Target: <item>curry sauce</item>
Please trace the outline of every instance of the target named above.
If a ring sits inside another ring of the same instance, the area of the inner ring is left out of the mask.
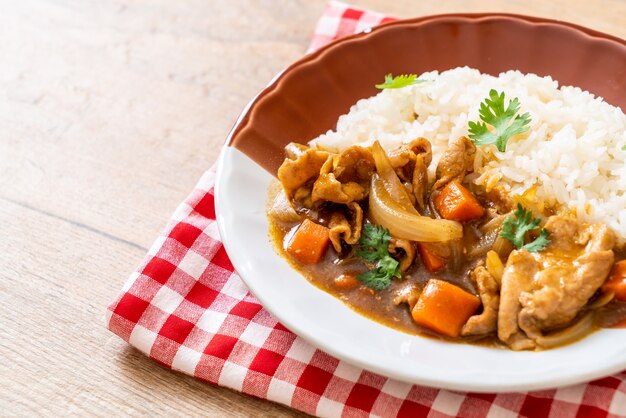
[[[545,349],[571,343],[600,328],[626,324],[626,276],[625,251],[616,246],[616,235],[605,225],[580,223],[573,214],[561,213],[537,201],[529,194],[514,198],[497,185],[489,190],[478,187],[465,177],[472,172],[475,147],[465,136],[451,143],[439,160],[435,172],[427,172],[432,159],[430,143],[423,137],[388,153],[376,142],[369,148],[355,146],[336,152],[294,144],[286,146],[287,157],[278,172],[279,182],[271,187],[268,211],[271,239],[280,255],[314,285],[341,300],[353,310],[381,324],[412,335],[422,335],[451,342],[469,343],[516,350]],[[616,291],[606,286],[609,278],[625,281]]]
[[[393,281],[389,288],[379,291],[375,291],[363,285],[347,290],[339,289],[335,284],[335,279],[342,274],[356,275],[367,270],[367,266],[354,254],[341,258],[331,247],[326,253],[322,261],[315,264],[302,264],[288,255],[285,250],[286,244],[299,224],[287,225],[281,225],[270,217],[270,236],[276,249],[284,259],[313,285],[341,300],[349,307],[364,316],[379,323],[407,334],[420,335],[452,342],[463,342],[496,347],[504,347],[495,336],[479,337],[463,337],[455,339],[446,337],[419,326],[412,319],[410,312],[404,304],[395,304],[394,300],[403,290],[416,286],[421,289],[432,278],[439,278],[455,284],[472,293],[476,293],[473,285],[467,276],[467,271],[463,274],[453,274],[446,270],[434,273],[428,273],[422,264],[412,266],[402,280]],[[470,266],[465,267],[468,271]]]

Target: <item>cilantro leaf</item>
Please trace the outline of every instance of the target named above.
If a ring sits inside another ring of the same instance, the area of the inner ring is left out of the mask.
[[[499,235],[512,242],[517,249],[524,249],[530,252],[535,252],[543,250],[551,241],[548,239],[549,233],[545,228],[541,228],[539,235],[535,240],[527,244],[524,244],[526,234],[531,231],[539,228],[540,218],[534,218],[531,211],[526,209],[518,202],[517,209],[513,212],[513,216],[506,217]]]
[[[518,249],[524,247],[524,239],[527,232],[538,227],[540,220],[537,218],[533,219],[532,212],[527,210],[518,203],[517,209],[514,213],[514,217],[509,216],[504,221],[500,235],[513,243]]]
[[[388,230],[380,226],[374,226],[370,224],[366,224],[363,229],[363,234],[359,241],[359,247],[356,251],[357,255],[375,266],[372,270],[359,274],[356,278],[361,281],[367,286],[377,290],[381,290],[387,288],[391,283],[391,279],[394,277],[400,278],[399,262],[389,255],[388,246],[391,237]]]
[[[363,229],[363,233],[359,241],[359,248],[357,248],[356,253],[358,256],[370,262],[374,262],[388,254],[388,245],[391,238],[389,232],[385,228],[378,226],[374,226],[370,224],[366,224]]]
[[[530,252],[535,252],[540,251],[546,248],[546,246],[551,242],[548,238],[549,232],[544,228],[542,228],[538,237],[534,241],[523,246],[522,248]]]
[[[376,88],[381,89],[396,89],[406,87],[408,86],[425,82],[425,80],[418,79],[416,74],[411,74],[399,75],[394,77],[391,73],[386,75],[383,83],[375,85]]]
[[[626,151],[626,145],[623,145],[621,149],[625,151]]]
[[[489,98],[480,104],[479,113],[482,122],[469,121],[469,136],[475,145],[480,145],[495,144],[499,151],[504,152],[508,141],[512,136],[528,131],[531,120],[529,112],[522,115],[517,115],[520,105],[518,98],[511,99],[506,109],[504,105],[505,99],[504,93],[499,93],[493,88],[489,93]],[[491,131],[486,125],[491,125]]]

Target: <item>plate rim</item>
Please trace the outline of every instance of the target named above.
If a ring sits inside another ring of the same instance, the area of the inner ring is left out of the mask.
[[[347,363],[392,379],[408,383],[442,389],[478,393],[511,393],[558,388],[585,382],[610,375],[626,369],[626,350],[623,357],[611,362],[602,361],[603,355],[589,361],[596,363],[601,360],[603,364],[590,370],[579,371],[573,366],[567,373],[563,373],[563,364],[555,368],[562,371],[555,376],[551,372],[556,370],[549,370],[535,379],[522,382],[485,382],[479,380],[489,374],[493,377],[511,378],[511,372],[495,374],[489,371],[471,381],[467,372],[458,374],[452,380],[448,375],[441,377],[436,374],[426,374],[422,371],[415,370],[409,371],[396,369],[363,360],[344,347],[336,346],[315,333],[308,330],[304,325],[292,320],[290,316],[281,314],[278,303],[274,300],[266,299],[264,292],[258,284],[262,281],[247,276],[249,260],[237,250],[238,242],[226,226],[226,219],[228,215],[224,215],[224,196],[227,192],[223,178],[225,162],[235,153],[240,154],[252,164],[257,165],[254,161],[234,147],[224,147],[221,152],[216,176],[215,199],[218,229],[224,246],[237,273],[241,278],[250,292],[269,313],[281,324],[296,335],[313,346]],[[368,322],[373,321],[352,310],[332,295],[313,285],[290,266],[291,271],[309,286],[311,292],[316,292],[343,306]],[[540,355],[541,352],[519,352],[466,345],[472,349],[485,349],[502,351],[511,354],[511,360],[515,361],[515,356]],[[411,335],[380,325],[390,331],[412,337]],[[597,332],[608,333],[619,332],[619,330],[605,329]],[[273,255],[280,257],[271,243]],[[443,342],[443,344],[460,346],[462,345]],[[263,216],[266,216],[264,207]]]

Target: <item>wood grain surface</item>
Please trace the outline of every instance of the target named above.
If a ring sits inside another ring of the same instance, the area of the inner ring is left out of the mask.
[[[124,343],[104,328],[104,311],[176,207],[204,171],[212,165],[229,130],[244,105],[277,72],[303,54],[326,2],[322,0],[179,0],[47,0],[0,0],[0,267],[0,416],[101,416],[301,416],[291,409],[204,383],[161,367]],[[567,20],[626,38],[626,0],[516,0],[502,1],[366,0],[352,3],[400,17],[459,11],[506,11]]]

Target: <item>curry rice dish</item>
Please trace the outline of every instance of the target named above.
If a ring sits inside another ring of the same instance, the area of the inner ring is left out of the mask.
[[[360,101],[338,121],[337,128],[305,144],[290,143],[285,149],[286,158],[278,171],[279,184],[271,190],[268,216],[277,251],[312,283],[337,297],[358,312],[388,326],[407,332],[453,341],[482,344],[520,350],[542,350],[574,342],[600,328],[626,324],[626,164],[626,115],[620,110],[575,87],[560,87],[550,78],[512,71],[493,77],[465,67],[444,72],[385,77],[378,95]]]

